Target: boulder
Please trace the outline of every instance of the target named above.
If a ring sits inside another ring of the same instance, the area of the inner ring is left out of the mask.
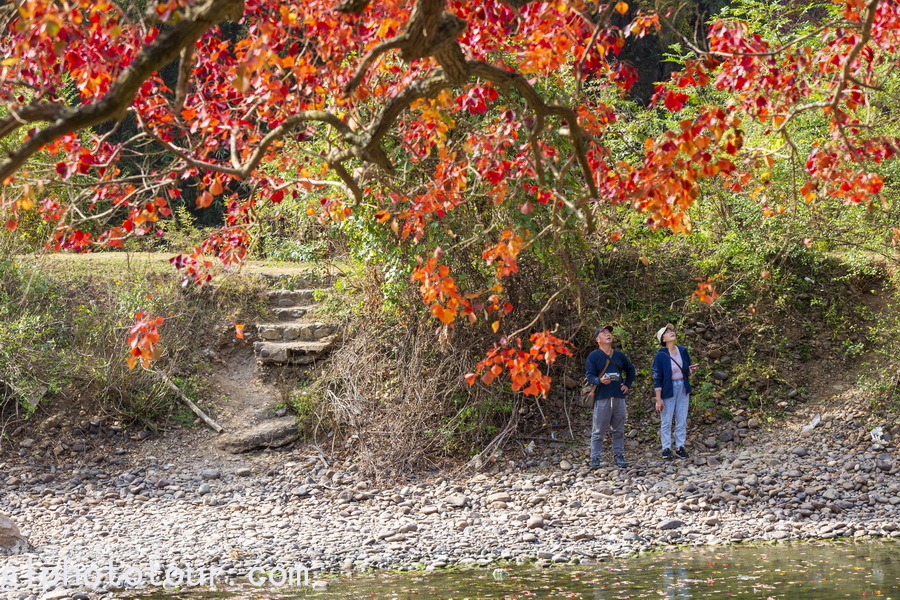
[[[240,453],[262,448],[271,448],[284,446],[295,441],[300,435],[294,417],[285,417],[278,419],[273,419],[243,431],[224,435],[216,440],[215,445],[218,449],[232,453]]]
[[[22,534],[16,525],[5,514],[0,514],[0,553],[5,555],[22,553],[28,549],[29,545],[27,540]]]

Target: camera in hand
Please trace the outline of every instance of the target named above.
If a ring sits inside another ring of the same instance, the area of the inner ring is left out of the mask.
[[[611,382],[620,381],[621,377],[619,373],[617,372],[608,372],[610,373],[606,373]]]

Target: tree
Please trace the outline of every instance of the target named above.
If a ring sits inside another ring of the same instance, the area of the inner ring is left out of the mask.
[[[704,180],[739,190],[758,180],[765,186],[765,169],[778,161],[803,161],[807,176],[796,192],[811,202],[819,193],[863,203],[881,190],[882,181],[871,165],[895,157],[897,139],[871,133],[895,80],[900,9],[894,0],[846,0],[834,15],[826,14],[809,33],[775,45],[734,19],[714,22],[707,41],[657,95],[658,107],[679,113],[694,91],[712,85],[727,92],[726,104],[690,106],[675,128],[645,142],[642,155],[629,158],[616,150],[614,125],[619,117],[608,99],[613,90],[628,90],[637,77],[632,66],[617,58],[627,39],[654,33],[678,16],[664,8],[650,14],[619,3],[418,0],[414,2],[225,0],[151,2],[138,20],[107,0],[17,0],[0,12],[0,94],[5,105],[0,132],[7,155],[0,162],[0,207],[7,212],[7,228],[15,228],[23,211],[35,210],[58,225],[50,245],[58,251],[120,246],[127,236],[154,233],[185,185],[195,186],[199,209],[221,201],[226,225],[191,253],[172,260],[192,280],[205,282],[212,259],[234,265],[245,258],[256,206],[292,195],[314,198],[324,219],[366,218],[383,224],[402,243],[416,244],[421,258],[411,272],[432,315],[446,327],[486,319],[498,334],[511,305],[503,300],[504,280],[518,271],[518,256],[541,236],[594,234],[603,205],[628,202],[646,215],[649,226],[689,231],[687,212]],[[454,251],[468,251],[493,272],[493,285],[462,290],[446,263],[435,231],[449,212],[507,206],[541,227],[535,231],[511,218],[478,230]],[[509,331],[478,367],[485,383],[509,369],[516,390],[545,395],[550,383],[538,365],[570,350],[547,331],[532,333],[528,344]],[[791,125],[810,110],[825,114],[834,134],[804,157],[792,142]],[[784,144],[764,149],[743,147],[742,122],[749,118],[765,124]],[[129,114],[135,117],[139,132],[125,142],[112,143],[107,124]],[[140,337],[140,322],[131,341],[135,357],[152,355],[152,341]],[[158,72],[178,60],[179,78],[173,90]],[[222,21],[238,22],[239,32],[223,33]],[[428,177],[410,178],[410,168],[419,165]]]

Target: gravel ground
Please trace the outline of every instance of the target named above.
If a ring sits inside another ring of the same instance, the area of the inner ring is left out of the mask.
[[[737,427],[723,441],[695,434],[690,459],[665,462],[656,456],[658,450],[629,439],[629,469],[587,469],[586,443],[542,442],[531,456],[510,452],[491,463],[491,472],[459,474],[431,473],[397,482],[366,480],[348,464],[330,464],[307,448],[234,457],[198,452],[196,442],[208,449],[208,433],[195,431],[184,438],[172,437],[163,445],[131,439],[100,424],[87,424],[82,448],[54,443],[53,436],[27,441],[0,464],[4,485],[0,507],[29,539],[31,549],[0,561],[0,598],[88,598],[127,588],[209,585],[211,576],[219,583],[270,583],[339,571],[386,568],[431,570],[454,565],[489,565],[502,561],[591,562],[671,545],[698,546],[774,540],[813,540],[843,537],[900,537],[900,483],[896,436],[879,441],[865,412],[837,406],[808,432],[792,426],[775,432]]]

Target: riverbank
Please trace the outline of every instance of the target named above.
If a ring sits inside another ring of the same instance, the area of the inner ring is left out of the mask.
[[[822,415],[818,427],[805,433],[797,426],[744,433],[744,447],[707,449],[696,439],[690,459],[664,463],[653,448],[631,448],[629,469],[587,469],[585,441],[547,443],[534,449],[543,466],[527,468],[520,449],[506,453],[494,473],[464,474],[431,473],[397,482],[364,481],[351,465],[335,464],[305,448],[238,456],[197,453],[197,447],[210,448],[210,432],[194,429],[159,440],[125,440],[123,447],[97,443],[90,452],[67,452],[50,465],[31,458],[47,440],[28,443],[3,461],[5,484],[0,506],[30,539],[31,551],[4,559],[5,598],[62,597],[74,590],[94,596],[115,588],[170,583],[208,583],[208,578],[243,583],[297,569],[314,579],[322,573],[366,569],[433,569],[462,564],[489,565],[498,561],[597,561],[672,545],[715,545],[754,541],[811,540],[844,537],[900,537],[900,488],[896,441],[874,441],[865,411],[850,408],[859,398]]]

